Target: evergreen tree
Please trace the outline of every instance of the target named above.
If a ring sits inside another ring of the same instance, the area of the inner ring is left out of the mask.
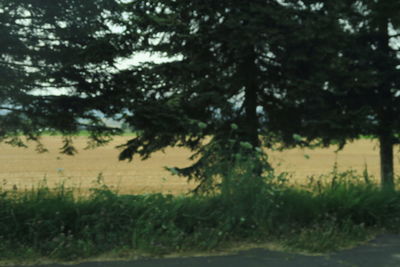
[[[272,84],[275,88],[279,88],[278,93],[273,95],[276,104],[271,103],[271,99],[266,98],[261,102],[268,118],[267,127],[270,132],[276,133],[278,139],[274,138],[270,141],[284,148],[299,146],[309,147],[326,146],[333,144],[345,145],[346,140],[358,138],[362,127],[357,122],[363,120],[363,115],[355,111],[350,112],[337,91],[337,87],[341,88],[342,75],[347,71],[345,62],[341,59],[340,53],[348,46],[348,34],[344,32],[341,23],[343,16],[343,4],[338,1],[328,3],[321,1],[285,1],[286,7],[291,9],[293,13],[293,31],[284,35],[276,45],[280,48],[273,51],[274,56],[279,67],[277,76]],[[271,84],[271,79],[267,76],[264,81]]]
[[[394,184],[393,157],[393,147],[400,142],[399,135],[400,121],[397,115],[400,111],[399,70],[400,24],[399,13],[400,1],[374,1],[370,0],[350,1],[344,1],[321,2],[317,5],[308,3],[309,9],[315,11],[319,9],[325,13],[325,17],[333,27],[326,29],[326,36],[321,39],[329,42],[323,42],[309,43],[312,47],[309,58],[299,59],[296,55],[305,55],[304,50],[307,45],[294,47],[289,50],[285,62],[289,78],[286,82],[293,82],[293,77],[298,84],[304,83],[287,95],[288,105],[298,102],[305,110],[298,119],[298,131],[308,142],[319,135],[325,144],[329,144],[334,140],[339,141],[343,146],[346,141],[358,138],[362,135],[376,137],[379,141],[381,173],[381,182],[383,187],[393,188]],[[302,76],[297,72],[302,61],[305,67],[301,70]],[[321,62],[318,58],[324,58]],[[328,53],[332,55],[327,58]]]
[[[218,174],[224,175],[224,170],[214,167],[222,162],[229,164],[238,151],[247,149],[246,156],[255,160],[254,172],[259,175],[267,166],[261,148],[283,141],[288,144],[299,144],[295,134],[301,129],[300,119],[304,110],[286,97],[290,90],[298,90],[295,85],[285,82],[287,54],[293,48],[320,37],[312,32],[314,28],[321,33],[325,30],[319,23],[326,24],[322,15],[310,9],[301,9],[296,5],[284,4],[280,1],[253,1],[249,2],[234,0],[212,1],[135,1],[126,4],[129,21],[125,35],[139,39],[137,50],[158,54],[169,58],[168,63],[149,63],[131,68],[119,73],[108,93],[108,97],[117,96],[112,102],[122,110],[126,110],[123,120],[138,129],[138,135],[124,145],[119,159],[131,159],[136,153],[145,159],[154,152],[169,146],[182,146],[190,148],[196,161],[192,166],[174,170],[180,174],[200,181],[200,187],[210,184],[210,170],[218,169]],[[322,41],[327,43],[327,33]],[[299,57],[307,57],[303,52]]]
[[[38,141],[41,130],[59,131],[66,136],[76,133],[82,129],[90,130],[93,144],[101,144],[108,138],[101,138],[117,131],[106,127],[95,111],[101,104],[95,98],[111,78],[110,70],[113,66],[115,57],[123,54],[123,48],[110,28],[113,20],[118,19],[119,4],[114,1],[101,0],[89,1],[67,0],[54,1],[50,0],[5,0],[0,2],[0,139],[15,145],[24,145],[19,136],[24,135],[30,140]],[[64,152],[71,154],[74,150],[70,147],[70,138],[65,138]]]
[[[343,57],[347,63],[348,73],[343,77],[346,84],[339,92],[349,99],[345,102],[352,110],[362,110],[367,116],[363,123],[364,129],[363,133],[376,137],[379,141],[381,172],[381,179],[382,185],[392,188],[394,184],[393,153],[394,144],[399,144],[400,121],[399,117],[400,105],[399,44],[400,38],[400,2],[391,0],[387,1],[377,1],[365,0],[363,1],[348,1],[345,11],[346,19],[343,26],[349,36],[349,46],[343,50]]]
[[[90,130],[94,143],[100,144],[119,130],[106,127],[99,116],[99,112],[119,120],[135,129],[138,135],[124,145],[119,159],[130,159],[138,153],[143,159],[168,146],[183,146],[192,150],[195,163],[190,167],[174,170],[180,174],[200,181],[200,188],[214,182],[208,178],[216,174],[225,175],[225,170],[216,168],[217,164],[227,166],[234,161],[234,155],[240,151],[255,162],[254,174],[261,174],[268,167],[261,149],[278,145],[283,147],[340,144],[363,135],[371,135],[379,138],[383,185],[393,186],[393,146],[399,143],[399,121],[396,116],[399,108],[398,72],[399,32],[398,4],[395,0],[372,1],[262,0],[247,2],[236,0],[204,1],[149,0],[125,2],[101,0],[90,1],[68,0],[55,1],[45,0],[4,0],[0,5],[0,139],[15,145],[24,145],[19,137],[21,133],[36,141],[42,130],[61,131],[66,137],[83,129]],[[127,58],[138,51],[156,54],[169,59],[161,63],[147,63],[117,72],[115,65],[117,58]],[[73,153],[69,140],[65,138],[64,152]]]

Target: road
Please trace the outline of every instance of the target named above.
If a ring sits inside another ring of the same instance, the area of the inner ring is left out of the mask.
[[[82,263],[71,265],[53,264],[49,265],[37,265],[34,267],[135,267],[214,267],[266,267],[270,266],[289,267],[355,267],[400,267],[400,236],[394,235],[382,235],[367,244],[348,250],[321,256],[309,256],[280,252],[270,251],[263,249],[255,249],[239,252],[233,255],[197,257],[157,259],[144,259],[132,261],[89,262]]]

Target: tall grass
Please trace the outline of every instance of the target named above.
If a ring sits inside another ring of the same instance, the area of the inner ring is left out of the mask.
[[[292,187],[283,182],[285,177],[269,172],[262,177],[255,177],[249,170],[253,168],[244,163],[225,180],[221,190],[214,194],[177,196],[157,194],[143,195],[120,195],[103,184],[92,190],[90,195],[80,196],[71,189],[62,185],[52,190],[45,186],[22,192],[0,189],[0,259],[14,259],[42,257],[69,260],[88,257],[115,250],[130,250],[158,254],[195,250],[211,250],[237,241],[252,242],[278,241],[290,249],[298,249],[316,252],[335,250],[369,238],[370,232],[383,231],[398,231],[400,224],[400,194],[396,191],[383,191],[364,176],[351,171],[339,173],[337,170],[310,183],[307,188]]]

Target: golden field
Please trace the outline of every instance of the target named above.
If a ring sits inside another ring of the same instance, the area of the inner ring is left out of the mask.
[[[33,143],[29,148],[17,148],[4,144],[0,144],[0,180],[3,188],[15,188],[22,189],[35,187],[45,178],[48,186],[52,187],[63,181],[69,186],[79,187],[83,192],[94,186],[97,177],[101,173],[106,184],[122,193],[148,193],[153,192],[174,193],[183,193],[194,187],[194,183],[188,184],[185,179],[174,176],[164,169],[165,166],[174,167],[181,167],[186,166],[191,162],[187,159],[190,154],[187,150],[179,148],[169,148],[164,152],[157,152],[149,159],[145,161],[135,158],[132,162],[124,161],[118,161],[118,150],[114,147],[125,142],[130,137],[117,137],[109,145],[91,150],[84,150],[86,143],[86,137],[76,137],[75,144],[78,149],[78,154],[74,156],[67,156],[58,153],[61,146],[61,138],[57,136],[47,136],[43,138],[43,143],[50,152],[42,154],[36,154]],[[294,149],[281,152],[269,151],[268,154],[271,162],[278,172],[283,171],[293,173],[292,182],[301,184],[307,182],[307,176],[324,174],[331,170],[336,160],[340,171],[351,168],[361,172],[367,163],[369,173],[379,178],[379,155],[376,141],[370,140],[359,140],[347,145],[343,151],[335,153],[336,147],[325,149],[306,150]],[[398,150],[396,150],[395,159],[396,174],[398,173],[399,165]],[[303,155],[310,155],[308,159]]]

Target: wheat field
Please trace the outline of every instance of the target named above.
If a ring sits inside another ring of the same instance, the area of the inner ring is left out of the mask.
[[[109,145],[91,150],[84,150],[86,143],[86,137],[75,137],[75,144],[78,149],[78,154],[74,156],[68,156],[60,154],[61,138],[57,136],[43,136],[43,143],[50,152],[42,154],[36,154],[33,144],[27,148],[17,148],[4,144],[0,144],[0,180],[3,188],[29,189],[36,186],[45,179],[48,186],[53,187],[62,182],[69,186],[76,187],[85,192],[94,185],[100,173],[103,178],[104,183],[121,193],[127,194],[136,193],[152,193],[157,192],[177,194],[184,193],[196,186],[192,183],[187,183],[185,179],[171,175],[164,167],[184,167],[191,163],[188,159],[189,151],[181,148],[169,148],[162,152],[158,152],[145,162],[136,157],[132,162],[118,161],[118,151],[115,147],[130,138],[128,137],[117,137]],[[294,149],[281,152],[268,151],[270,161],[278,172],[286,171],[292,173],[291,182],[301,184],[306,182],[308,176],[324,174],[332,170],[333,165],[337,161],[339,170],[346,170],[351,168],[361,172],[366,164],[370,174],[379,177],[379,162],[377,142],[372,140],[359,140],[347,145],[343,151],[335,153],[336,148],[308,150]],[[396,149],[395,158],[395,168],[397,174],[399,169],[399,154]]]

